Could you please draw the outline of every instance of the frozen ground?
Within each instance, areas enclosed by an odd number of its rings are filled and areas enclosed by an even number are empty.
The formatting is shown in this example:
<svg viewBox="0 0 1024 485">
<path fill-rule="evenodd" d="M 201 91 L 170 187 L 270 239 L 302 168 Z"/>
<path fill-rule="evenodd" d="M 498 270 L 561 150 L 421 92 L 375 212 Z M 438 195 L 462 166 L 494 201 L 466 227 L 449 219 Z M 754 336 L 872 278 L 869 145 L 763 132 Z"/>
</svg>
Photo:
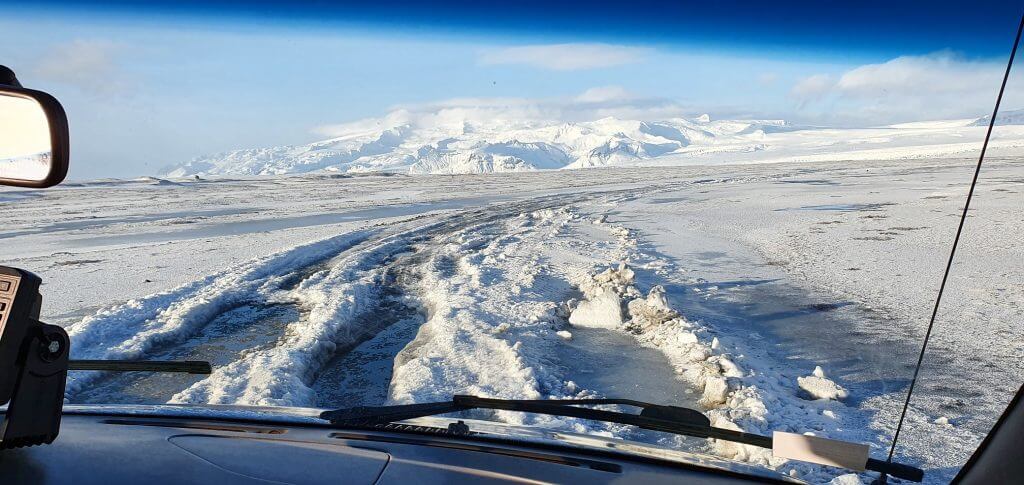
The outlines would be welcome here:
<svg viewBox="0 0 1024 485">
<path fill-rule="evenodd" d="M 755 431 L 788 430 L 871 443 L 873 456 L 884 459 L 972 170 L 969 158 L 702 167 L 628 168 L 485 175 L 300 176 L 250 179 L 106 181 L 72 184 L 50 191 L 0 190 L 0 212 L 6 221 L 0 240 L 4 264 L 34 270 L 44 278 L 43 319 L 68 328 L 77 358 L 203 358 L 215 363 L 210 377 L 76 373 L 69 385 L 70 402 L 202 402 L 334 407 L 443 399 L 456 392 L 514 398 L 618 396 L 699 407 L 719 425 Z M 1024 378 L 1024 343 L 1019 326 L 1024 308 L 1023 169 L 1008 160 L 991 159 L 986 166 L 898 455 L 925 467 L 931 481 L 946 482 L 967 458 Z M 496 413 L 494 419 L 615 435 L 702 451 L 767 465 L 818 483 L 840 472 L 784 462 L 760 450 L 563 419 Z"/>
</svg>

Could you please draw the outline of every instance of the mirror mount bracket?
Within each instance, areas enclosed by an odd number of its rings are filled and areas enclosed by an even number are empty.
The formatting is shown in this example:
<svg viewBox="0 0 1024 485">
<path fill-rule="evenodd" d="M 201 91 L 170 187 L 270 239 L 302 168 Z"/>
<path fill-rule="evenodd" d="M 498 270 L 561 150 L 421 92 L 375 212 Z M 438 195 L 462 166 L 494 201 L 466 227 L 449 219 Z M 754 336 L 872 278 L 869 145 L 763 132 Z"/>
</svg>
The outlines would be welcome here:
<svg viewBox="0 0 1024 485">
<path fill-rule="evenodd" d="M 5 66 L 0 65 L 0 85 L 4 85 L 11 86 L 18 88 L 22 87 L 15 74 L 11 69 Z"/>
<path fill-rule="evenodd" d="M 53 443 L 59 432 L 68 366 L 69 337 L 63 328 L 35 321 L 33 335 L 26 339 L 23 350 L 25 359 L 12 396 L 0 428 L 0 449 L 39 445 Z"/>
<path fill-rule="evenodd" d="M 0 352 L 5 353 L 1 362 L 8 368 L 0 369 L 6 376 L 0 398 L 9 403 L 0 425 L 0 449 L 47 444 L 56 438 L 59 430 L 69 359 L 70 340 L 65 330 L 61 327 L 40 322 L 41 297 L 39 293 L 40 277 L 26 271 L 0 267 L 0 305 L 3 311 L 0 317 Z"/>
</svg>

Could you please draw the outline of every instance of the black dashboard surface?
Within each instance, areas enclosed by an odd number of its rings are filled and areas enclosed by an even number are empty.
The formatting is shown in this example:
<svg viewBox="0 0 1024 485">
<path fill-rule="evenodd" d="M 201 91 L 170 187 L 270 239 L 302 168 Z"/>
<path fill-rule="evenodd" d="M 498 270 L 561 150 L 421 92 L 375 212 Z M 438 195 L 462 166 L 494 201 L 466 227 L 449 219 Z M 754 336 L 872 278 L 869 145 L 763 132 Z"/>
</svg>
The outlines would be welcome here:
<svg viewBox="0 0 1024 485">
<path fill-rule="evenodd" d="M 0 473 L 3 483 L 55 484 L 186 483 L 242 484 L 267 483 L 324 484 L 353 483 L 481 483 L 514 482 L 543 483 L 762 483 L 770 479 L 648 461 L 637 461 L 614 455 L 581 453 L 572 450 L 489 443 L 476 440 L 389 431 L 340 430 L 314 426 L 256 425 L 217 421 L 93 415 L 64 415 L 59 438 L 51 445 L 0 451 Z"/>
</svg>

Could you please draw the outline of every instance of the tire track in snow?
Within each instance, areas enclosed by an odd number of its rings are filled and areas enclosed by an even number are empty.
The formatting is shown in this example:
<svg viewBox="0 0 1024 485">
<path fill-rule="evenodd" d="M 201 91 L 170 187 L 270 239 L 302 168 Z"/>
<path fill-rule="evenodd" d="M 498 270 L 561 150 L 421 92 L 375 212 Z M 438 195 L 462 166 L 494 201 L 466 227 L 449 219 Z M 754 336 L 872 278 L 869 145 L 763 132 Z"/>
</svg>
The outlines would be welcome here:
<svg viewBox="0 0 1024 485">
<path fill-rule="evenodd" d="M 287 294 L 302 310 L 299 320 L 289 323 L 281 337 L 270 347 L 246 353 L 236 360 L 215 370 L 213 375 L 174 395 L 170 401 L 267 405 L 314 406 L 320 401 L 335 402 L 329 393 L 337 387 L 316 385 L 317 378 L 327 363 L 336 355 L 343 355 L 398 321 L 404 321 L 409 312 L 401 308 L 400 294 L 390 274 L 404 255 L 419 246 L 429 247 L 431 238 L 487 221 L 502 219 L 525 208 L 562 204 L 561 200 L 545 197 L 523 202 L 495 205 L 445 216 L 424 225 L 399 231 L 360 246 L 332 259 L 328 266 L 304 279 Z M 327 393 L 324 399 L 318 399 L 317 390 Z"/>
<path fill-rule="evenodd" d="M 285 303 L 277 304 L 250 302 L 223 312 L 206 325 L 196 335 L 184 342 L 164 350 L 147 355 L 148 360 L 206 360 L 216 367 L 227 365 L 242 354 L 267 348 L 275 344 L 286 324 L 299 318 L 299 314 L 294 305 Z M 188 374 L 130 372 L 126 373 L 109 373 L 75 395 L 75 403 L 108 403 L 114 395 L 119 403 L 136 403 L 140 404 L 169 401 L 175 393 L 192 385 L 201 380 L 203 376 Z"/>
<path fill-rule="evenodd" d="M 435 237 L 533 210 L 568 204 L 620 192 L 613 191 L 570 196 L 547 196 L 438 215 L 419 216 L 375 230 L 365 230 L 329 238 L 270 255 L 176 288 L 100 311 L 69 327 L 75 358 L 108 359 L 209 359 L 219 370 L 245 362 L 304 341 L 300 335 L 316 327 L 331 328 L 306 342 L 310 347 L 287 354 L 305 363 L 296 367 L 279 363 L 270 367 L 282 371 L 280 378 L 265 378 L 262 389 L 245 391 L 238 383 L 250 380 L 236 374 L 230 389 L 213 390 L 209 379 L 196 382 L 194 376 L 123 374 L 73 372 L 66 396 L 73 402 L 153 402 L 166 400 L 170 393 L 190 387 L 171 399 L 192 402 L 208 402 L 313 405 L 316 400 L 306 384 L 314 381 L 327 356 L 347 352 L 397 321 L 407 321 L 410 313 L 399 296 L 405 290 L 395 289 L 382 269 L 393 265 L 395 257 Z M 358 291 L 354 293 L 324 291 L 332 285 Z M 383 309 L 384 321 L 373 323 L 366 315 L 380 315 Z M 359 303 L 345 311 L 338 302 Z M 229 342 L 247 342 L 251 346 L 241 349 Z M 349 280 L 358 276 L 364 279 L 354 287 Z"/>
<path fill-rule="evenodd" d="M 389 401 L 393 370 L 404 362 L 409 354 L 427 338 L 423 335 L 417 336 L 421 325 L 430 319 L 435 310 L 422 294 L 423 279 L 432 269 L 442 278 L 453 278 L 459 271 L 459 262 L 448 251 L 469 233 L 473 240 L 464 247 L 472 248 L 516 237 L 503 232 L 505 221 L 523 212 L 561 206 L 579 199 L 565 200 L 544 198 L 535 201 L 504 206 L 497 210 L 486 210 L 470 213 L 448 221 L 441 230 L 434 231 L 409 246 L 408 252 L 397 256 L 383 271 L 381 282 L 385 289 L 378 308 L 361 316 L 356 326 L 367 330 L 355 338 L 324 367 L 314 383 L 320 406 L 327 407 L 366 405 L 380 405 Z"/>
<path fill-rule="evenodd" d="M 73 358 L 98 359 L 209 359 L 215 366 L 228 364 L 243 354 L 264 350 L 275 344 L 284 334 L 289 324 L 301 320 L 308 311 L 293 293 L 304 281 L 328 269 L 344 254 L 371 251 L 374 246 L 395 238 L 395 234 L 409 234 L 447 227 L 444 223 L 424 223 L 420 220 L 439 218 L 420 216 L 381 230 L 362 230 L 306 244 L 257 259 L 171 290 L 152 295 L 99 311 L 68 328 L 73 344 Z M 71 402 L 160 402 L 195 382 L 200 377 L 165 374 L 72 372 L 66 396 Z M 233 343 L 250 342 L 251 346 L 239 349 Z"/>
<path fill-rule="evenodd" d="M 357 231 L 304 245 L 247 262 L 229 270 L 213 274 L 177 288 L 104 309 L 67 328 L 72 344 L 72 357 L 80 359 L 141 359 L 167 352 L 176 347 L 189 346 L 189 340 L 199 336 L 199 342 L 214 338 L 214 334 L 202 334 L 209 324 L 225 313 L 248 306 L 262 307 L 267 302 L 278 304 L 288 301 L 280 299 L 282 293 L 295 284 L 295 273 L 316 265 L 356 245 L 370 236 L 370 231 Z M 71 372 L 67 386 L 66 399 L 77 403 L 76 393 L 88 388 L 92 398 L 119 403 L 120 387 L 129 383 L 113 374 L 96 372 Z M 244 330 L 248 324 L 231 327 L 225 335 Z M 110 382 L 109 392 L 104 392 L 105 382 Z"/>
<path fill-rule="evenodd" d="M 632 335 L 621 330 L 569 327 L 563 302 L 579 295 L 574 280 L 587 276 L 593 267 L 620 253 L 615 244 L 593 241 L 571 229 L 582 222 L 574 210 L 565 207 L 526 213 L 504 223 L 468 229 L 451 235 L 420 268 L 422 275 L 419 285 L 411 289 L 430 311 L 414 340 L 396 356 L 386 402 L 406 403 L 448 399 L 455 392 L 516 399 L 606 397 L 628 397 L 691 407 L 696 398 L 687 396 L 688 383 L 678 377 L 670 360 L 658 350 L 642 346 Z M 619 425 L 597 423 L 574 419 L 506 412 L 477 411 L 472 415 L 518 424 L 530 424 L 677 445 L 681 440 L 660 433 L 646 432 Z M 374 402 L 362 404 L 381 404 L 386 394 L 378 388 Z"/>
</svg>

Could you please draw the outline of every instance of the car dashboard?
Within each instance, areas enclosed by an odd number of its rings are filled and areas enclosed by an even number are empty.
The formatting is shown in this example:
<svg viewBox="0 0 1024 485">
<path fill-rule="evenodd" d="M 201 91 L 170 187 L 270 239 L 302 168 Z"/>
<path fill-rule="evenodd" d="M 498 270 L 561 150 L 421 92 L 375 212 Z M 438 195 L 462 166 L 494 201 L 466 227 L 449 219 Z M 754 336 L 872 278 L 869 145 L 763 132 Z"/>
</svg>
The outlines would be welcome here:
<svg viewBox="0 0 1024 485">
<path fill-rule="evenodd" d="M 502 482 L 559 483 L 735 483 L 792 481 L 781 475 L 772 476 L 767 469 L 755 475 L 604 450 L 588 451 L 572 447 L 473 435 L 454 436 L 444 427 L 400 424 L 364 429 L 332 427 L 305 423 L 261 422 L 207 418 L 88 413 L 64 415 L 59 436 L 51 445 L 0 450 L 0 475 L 5 483 L 57 484 L 168 483 L 215 483 L 219 485 L 265 483 L 322 484 L 353 483 L 498 483 Z"/>
</svg>

